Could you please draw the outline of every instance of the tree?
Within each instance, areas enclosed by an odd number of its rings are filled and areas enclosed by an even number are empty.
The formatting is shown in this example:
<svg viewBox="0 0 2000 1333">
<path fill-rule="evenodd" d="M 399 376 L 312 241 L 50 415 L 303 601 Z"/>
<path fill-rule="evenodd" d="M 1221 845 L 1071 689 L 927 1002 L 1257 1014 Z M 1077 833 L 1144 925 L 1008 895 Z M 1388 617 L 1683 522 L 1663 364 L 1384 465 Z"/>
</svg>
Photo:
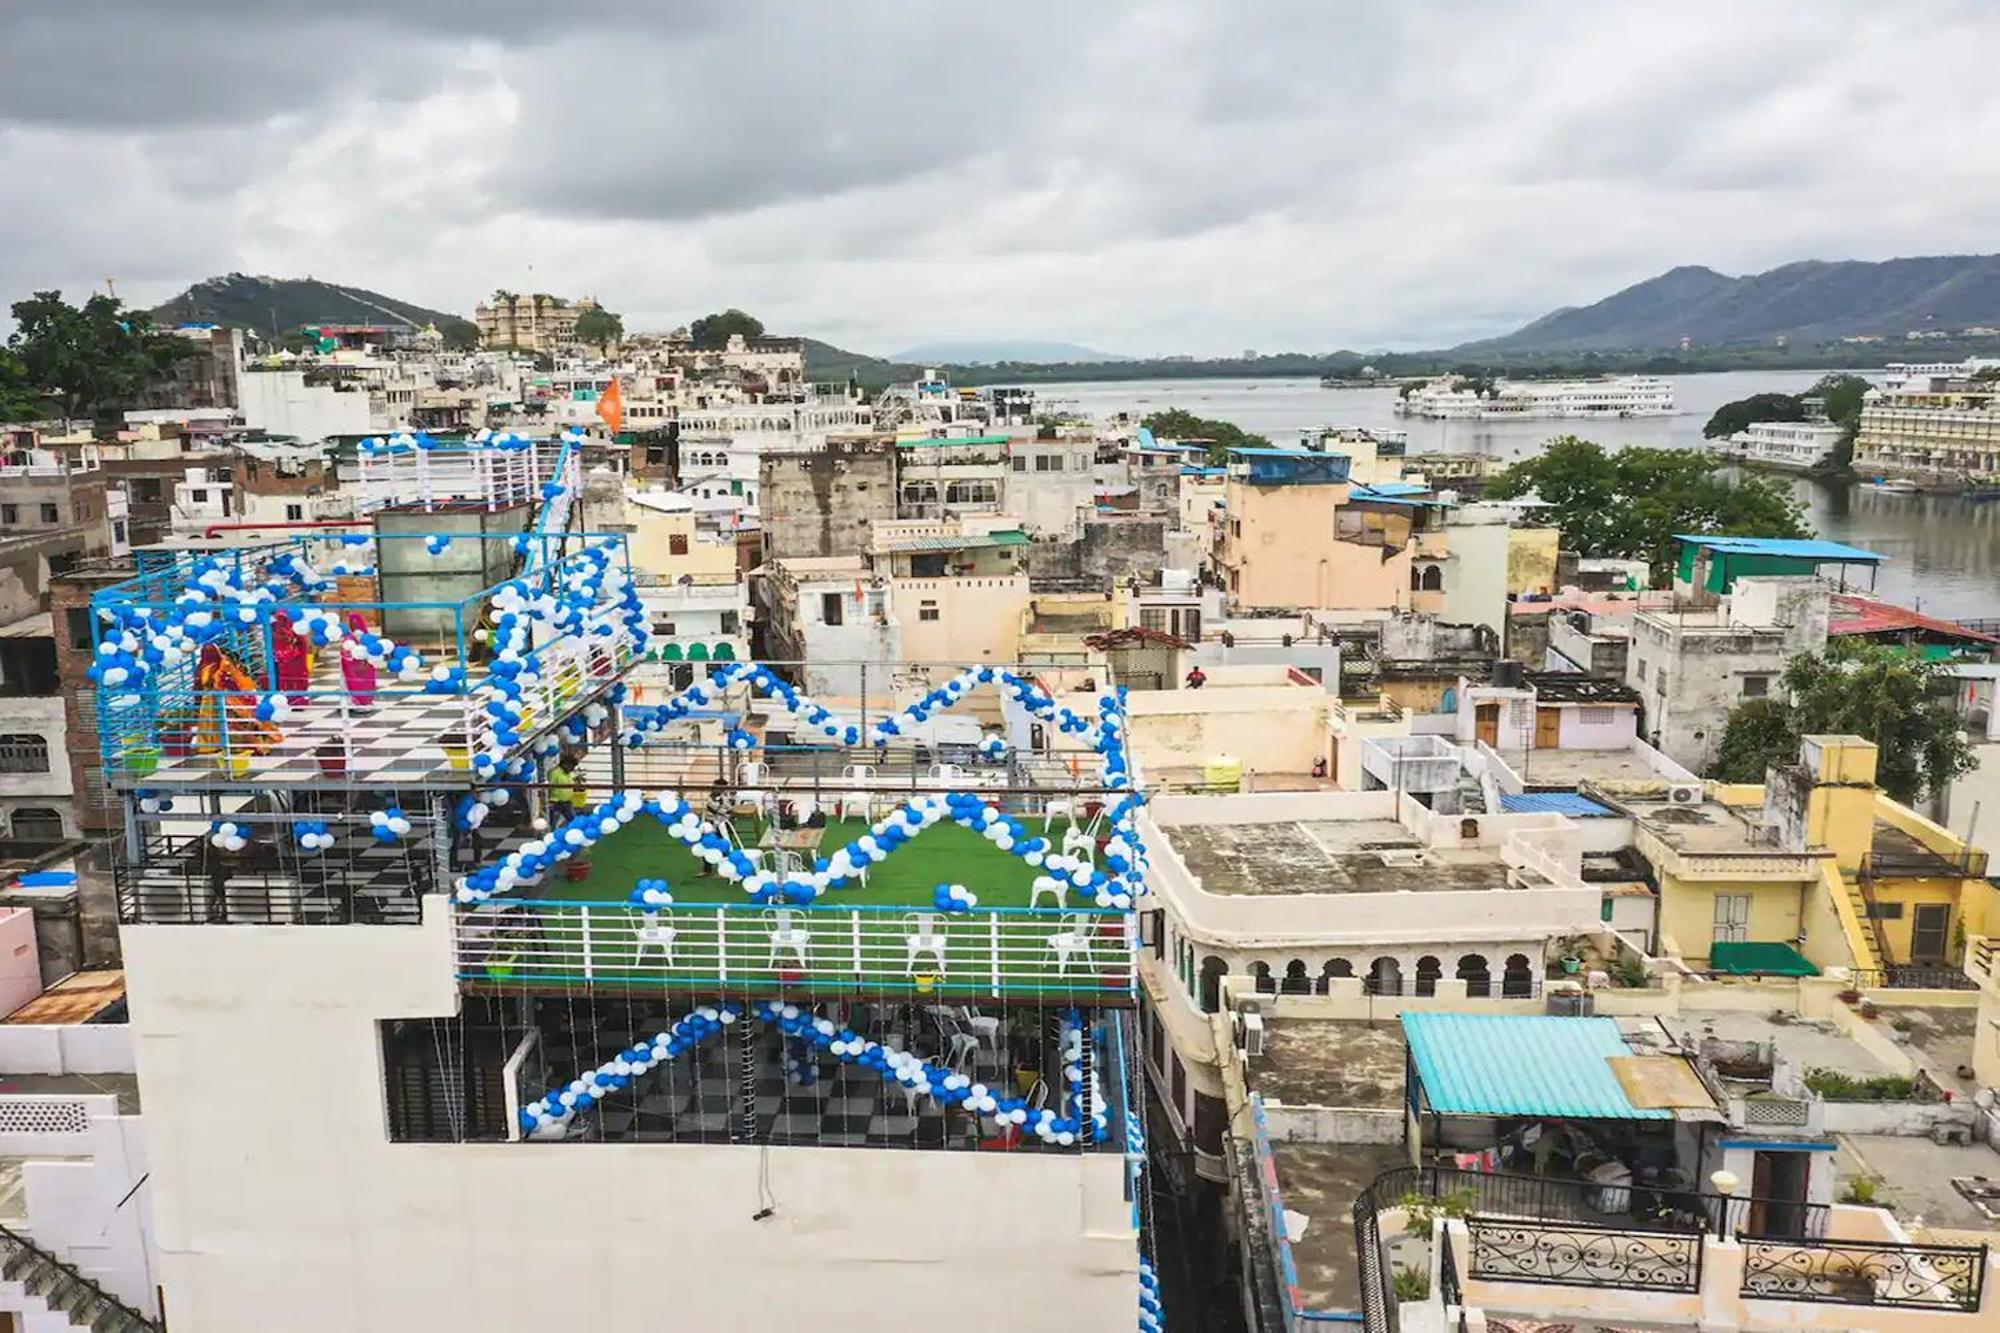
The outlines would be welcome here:
<svg viewBox="0 0 2000 1333">
<path fill-rule="evenodd" d="M 1872 386 L 1861 376 L 1835 373 L 1824 376 L 1808 391 L 1808 395 L 1821 397 L 1826 417 L 1842 429 L 1829 453 L 1823 472 L 1833 476 L 1850 475 L 1854 443 L 1866 394 Z"/>
<path fill-rule="evenodd" d="M 607 351 L 624 337 L 621 317 L 600 307 L 594 306 L 583 311 L 578 317 L 575 328 L 575 336 L 579 342 L 598 347 L 602 351 Z"/>
<path fill-rule="evenodd" d="M 1216 419 L 1200 418 L 1184 409 L 1174 408 L 1152 413 L 1142 419 L 1141 425 L 1156 436 L 1175 441 L 1207 443 L 1209 461 L 1219 464 L 1227 460 L 1229 449 L 1244 447 L 1269 447 L 1269 440 L 1264 436 L 1246 432 L 1232 423 Z"/>
<path fill-rule="evenodd" d="M 695 347 L 707 350 L 721 349 L 726 346 L 732 335 L 741 334 L 746 341 L 764 335 L 764 326 L 761 321 L 739 309 L 730 308 L 724 311 L 696 319 L 690 326 L 690 333 Z"/>
<path fill-rule="evenodd" d="M 1877 784 L 1895 800 L 1907 803 L 1939 792 L 1954 779 L 1977 766 L 1976 754 L 1964 736 L 1950 697 L 1952 682 L 1943 665 L 1894 647 L 1855 640 L 1834 640 L 1823 654 L 1801 654 L 1789 661 L 1780 683 L 1789 702 L 1748 701 L 1732 712 L 1720 746 L 1715 775 L 1733 781 L 1761 781 L 1768 765 L 1795 759 L 1799 736 L 1852 733 L 1878 745 Z"/>
<path fill-rule="evenodd" d="M 44 414 L 47 400 L 31 382 L 26 368 L 21 359 L 8 349 L 0 346 L 0 423 L 17 422 L 35 419 Z"/>
<path fill-rule="evenodd" d="M 1658 578 L 1677 559 L 1676 533 L 1785 537 L 1809 537 L 1801 508 L 1785 490 L 1760 477 L 1748 476 L 1731 481 L 1719 475 L 1723 461 L 1701 450 L 1632 447 L 1610 454 L 1596 443 L 1567 435 L 1551 441 L 1541 454 L 1513 465 L 1487 483 L 1484 495 L 1501 499 L 1533 494 L 1545 503 L 1544 518 L 1563 532 L 1565 546 L 1587 556 L 1644 559 Z"/>
<path fill-rule="evenodd" d="M 145 311 L 125 310 L 116 298 L 94 294 L 80 308 L 64 302 L 59 291 L 41 291 L 11 307 L 17 327 L 7 344 L 22 366 L 32 387 L 53 401 L 65 419 L 100 414 L 135 400 L 177 359 L 192 350 L 186 340 L 155 332 Z"/>
<path fill-rule="evenodd" d="M 1765 421 L 1794 422 L 1805 420 L 1804 405 L 1798 396 L 1781 393 L 1761 393 L 1728 403 L 1717 409 L 1703 429 L 1704 438 L 1726 438 L 1746 429 L 1751 423 Z"/>
</svg>

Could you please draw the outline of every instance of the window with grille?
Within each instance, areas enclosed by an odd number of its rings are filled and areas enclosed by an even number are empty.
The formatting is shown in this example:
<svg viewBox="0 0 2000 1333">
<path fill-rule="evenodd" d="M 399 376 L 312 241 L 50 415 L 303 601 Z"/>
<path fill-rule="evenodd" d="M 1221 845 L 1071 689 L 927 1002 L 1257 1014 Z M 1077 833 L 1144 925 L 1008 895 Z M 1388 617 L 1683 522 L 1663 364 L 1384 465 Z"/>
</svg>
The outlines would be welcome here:
<svg viewBox="0 0 2000 1333">
<path fill-rule="evenodd" d="M 677 533 L 669 535 L 669 550 L 671 555 L 688 555 L 689 547 L 688 536 Z"/>
<path fill-rule="evenodd" d="M 940 608 L 936 601 L 926 600 L 919 603 L 919 621 L 936 621 L 940 619 Z"/>
<path fill-rule="evenodd" d="M 50 771 L 50 759 L 47 741 L 44 737 L 30 733 L 0 733 L 0 772 L 29 773 L 44 773 Z"/>
<path fill-rule="evenodd" d="M 23 807 L 11 812 L 10 823 L 12 835 L 16 840 L 38 842 L 60 842 L 65 836 L 62 819 L 59 810 L 43 807 Z"/>
</svg>

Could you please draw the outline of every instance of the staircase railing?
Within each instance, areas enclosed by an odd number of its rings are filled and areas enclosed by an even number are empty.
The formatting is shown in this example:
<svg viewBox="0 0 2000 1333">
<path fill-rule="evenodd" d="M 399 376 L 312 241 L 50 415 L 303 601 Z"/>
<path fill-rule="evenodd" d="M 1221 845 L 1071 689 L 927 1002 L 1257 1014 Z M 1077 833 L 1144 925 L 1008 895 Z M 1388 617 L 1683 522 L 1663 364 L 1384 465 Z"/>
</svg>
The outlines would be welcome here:
<svg viewBox="0 0 2000 1333">
<path fill-rule="evenodd" d="M 60 1282 L 40 1290 L 29 1288 L 51 1308 L 67 1315 L 72 1323 L 106 1333 L 161 1333 L 161 1325 L 138 1312 L 73 1266 L 57 1258 L 30 1239 L 0 1224 L 0 1243 L 14 1249 L 0 1265 L 0 1271 L 7 1279 L 28 1285 L 30 1279 L 53 1271 L 69 1281 L 72 1296 L 78 1288 L 86 1294 L 83 1299 L 59 1306 L 46 1298 L 57 1293 Z M 31 1257 L 28 1271 L 16 1271 L 15 1261 L 23 1255 Z M 119 1322 L 106 1325 L 99 1322 L 109 1313 Z"/>
<path fill-rule="evenodd" d="M 1867 923 L 1877 951 L 1877 960 L 1884 970 L 1894 965 L 1885 930 L 1877 913 L 1877 905 L 1869 880 L 1868 869 L 1865 862 L 1852 882 L 1858 890 L 1863 906 L 1863 919 Z"/>
</svg>

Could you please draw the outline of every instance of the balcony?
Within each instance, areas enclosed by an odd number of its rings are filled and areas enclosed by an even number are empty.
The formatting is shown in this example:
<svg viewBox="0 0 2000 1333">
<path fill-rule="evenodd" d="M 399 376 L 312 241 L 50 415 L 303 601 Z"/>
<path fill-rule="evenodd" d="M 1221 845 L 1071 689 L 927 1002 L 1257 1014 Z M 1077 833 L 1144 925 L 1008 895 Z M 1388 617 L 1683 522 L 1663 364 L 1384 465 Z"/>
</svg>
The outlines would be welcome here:
<svg viewBox="0 0 2000 1333">
<path fill-rule="evenodd" d="M 420 559 L 433 537 L 415 533 L 377 536 L 362 548 L 346 547 L 342 538 L 302 539 L 238 549 L 218 558 L 180 552 L 142 566 L 148 572 L 95 594 L 93 628 L 101 644 L 113 634 L 169 625 L 185 635 L 176 661 L 160 660 L 135 677 L 128 657 L 99 657 L 120 672 L 96 692 L 104 772 L 115 787 L 468 785 L 479 755 L 502 766 L 611 685 L 635 658 L 636 593 L 624 575 L 624 544 L 616 537 L 554 560 L 522 579 L 482 586 L 494 552 L 533 538 L 459 532 L 450 540 L 478 548 L 478 563 L 407 575 L 442 587 L 444 595 L 424 601 L 373 600 L 381 585 L 372 564 L 332 585 L 318 571 L 341 574 L 341 552 L 358 548 L 364 561 L 391 540 L 414 546 Z M 574 609 L 575 621 L 531 653 L 538 668 L 525 683 L 502 681 L 480 641 L 504 587 L 542 586 L 560 587 L 582 579 L 596 599 Z M 303 678 L 280 687 L 280 613 L 296 628 L 317 617 L 350 633 L 350 617 L 360 615 L 372 635 L 392 634 L 376 672 L 350 677 L 341 648 L 323 644 L 306 655 Z M 231 577 L 260 595 L 247 601 L 210 596 L 200 581 Z M 405 671 L 388 668 L 410 649 L 419 655 Z M 469 582 L 478 590 L 460 597 L 449 593 Z M 301 567 L 313 573 L 303 584 L 290 573 Z"/>
</svg>

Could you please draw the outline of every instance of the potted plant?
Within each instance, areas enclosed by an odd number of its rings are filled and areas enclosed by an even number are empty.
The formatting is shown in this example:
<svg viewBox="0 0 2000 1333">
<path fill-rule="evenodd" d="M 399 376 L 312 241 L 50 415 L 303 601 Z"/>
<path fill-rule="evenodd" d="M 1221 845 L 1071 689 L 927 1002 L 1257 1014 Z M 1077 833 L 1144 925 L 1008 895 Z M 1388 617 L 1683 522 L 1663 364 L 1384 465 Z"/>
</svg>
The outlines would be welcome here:
<svg viewBox="0 0 2000 1333">
<path fill-rule="evenodd" d="M 591 875 L 592 867 L 589 857 L 583 853 L 568 859 L 565 865 L 565 879 L 572 883 L 585 881 Z"/>
</svg>

